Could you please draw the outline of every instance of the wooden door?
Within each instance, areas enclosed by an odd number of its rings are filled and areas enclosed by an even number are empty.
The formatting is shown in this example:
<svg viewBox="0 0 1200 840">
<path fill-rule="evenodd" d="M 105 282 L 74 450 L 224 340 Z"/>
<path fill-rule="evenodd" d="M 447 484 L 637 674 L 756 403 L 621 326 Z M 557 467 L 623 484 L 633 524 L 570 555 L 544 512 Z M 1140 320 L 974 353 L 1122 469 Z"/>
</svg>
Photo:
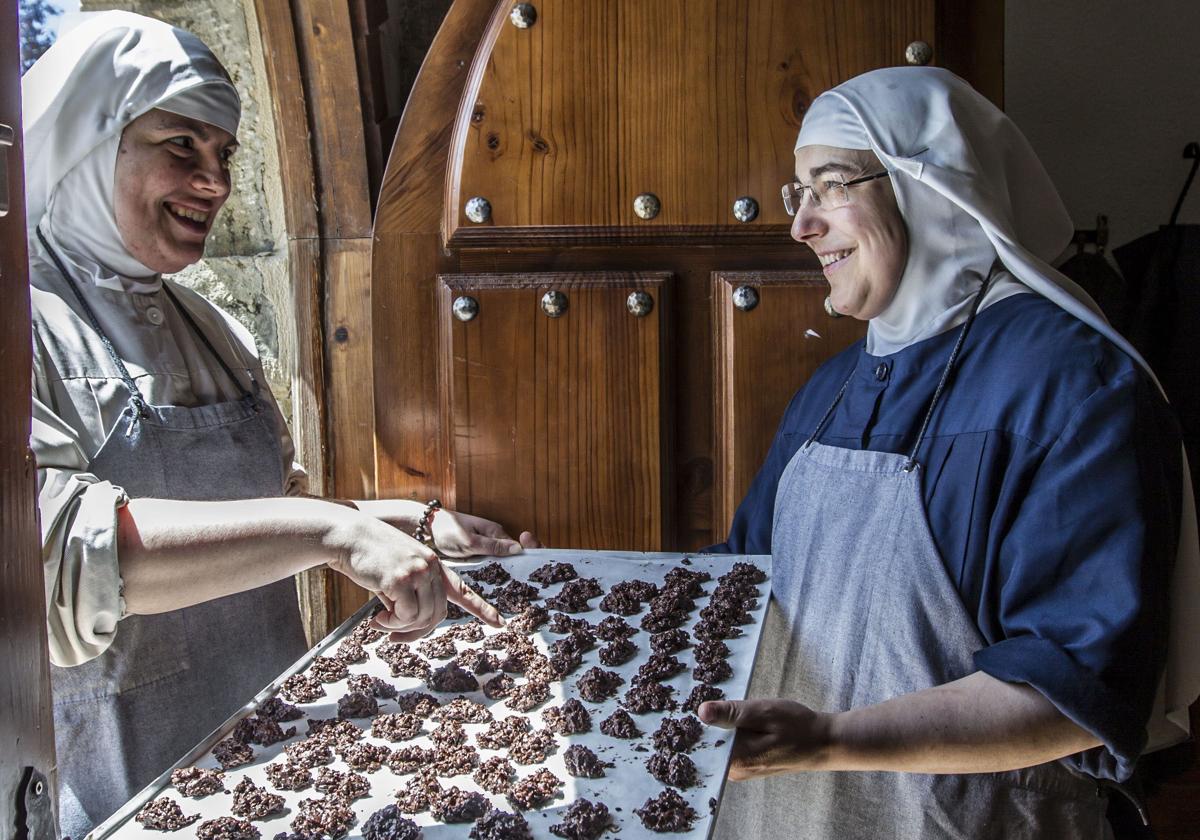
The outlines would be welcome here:
<svg viewBox="0 0 1200 840">
<path fill-rule="evenodd" d="M 667 275 L 610 272 L 500 275 L 450 275 L 441 277 L 439 320 L 442 338 L 444 446 L 449 455 L 445 480 L 453 506 L 502 521 L 526 523 L 549 544 L 582 548 L 626 547 L 651 551 L 663 543 L 664 423 L 663 328 Z"/>
<path fill-rule="evenodd" d="M 819 271 L 744 272 L 728 271 L 712 274 L 712 296 L 716 393 L 714 516 L 717 536 L 727 531 L 737 507 L 766 456 L 780 418 L 798 386 L 822 363 L 866 335 L 866 323 L 849 317 L 830 318 L 823 305 L 829 286 Z"/>
<path fill-rule="evenodd" d="M 395 137 L 377 204 L 369 288 L 373 389 L 337 411 L 351 417 L 373 408 L 375 452 L 372 480 L 379 496 L 437 498 L 500 521 L 512 531 L 533 527 L 550 545 L 690 550 L 723 539 L 729 516 L 767 446 L 786 400 L 825 358 L 862 335 L 861 325 L 825 315 L 819 267 L 813 255 L 790 239 L 778 187 L 792 177 L 792 143 L 809 102 L 827 88 L 871 68 L 905 63 L 906 49 L 917 40 L 932 45 L 934 63 L 948 64 L 999 98 L 1002 1 L 962 4 L 938 0 L 540 0 L 525 20 L 508 0 L 455 0 L 423 64 Z M 570 314 L 555 323 L 539 313 L 538 300 L 554 274 L 575 277 Z M 633 278 L 661 277 L 652 317 L 638 323 L 622 308 Z M 756 284 L 765 302 L 753 313 L 729 308 L 732 288 Z M 454 302 L 464 295 L 478 298 L 477 320 L 457 321 Z M 796 318 L 811 322 L 819 340 L 790 328 Z"/>
<path fill-rule="evenodd" d="M 5 320 L 0 333 L 0 364 L 5 372 L 0 378 L 0 840 L 10 840 L 20 834 L 38 840 L 52 840 L 54 834 L 54 752 L 43 574 L 36 511 L 37 487 L 33 456 L 29 447 L 30 427 L 32 344 L 24 206 L 17 3 L 0 6 L 0 297 Z M 32 817 L 16 804 L 19 792 L 32 807 Z M 26 824 L 18 829 L 18 817 Z"/>
</svg>

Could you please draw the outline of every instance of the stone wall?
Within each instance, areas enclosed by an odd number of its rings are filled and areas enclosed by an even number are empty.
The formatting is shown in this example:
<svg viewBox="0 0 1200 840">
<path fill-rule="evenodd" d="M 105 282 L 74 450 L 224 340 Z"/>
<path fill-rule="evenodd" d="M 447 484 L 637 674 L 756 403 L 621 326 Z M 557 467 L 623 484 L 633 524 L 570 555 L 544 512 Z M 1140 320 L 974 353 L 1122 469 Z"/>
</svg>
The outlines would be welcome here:
<svg viewBox="0 0 1200 840">
<path fill-rule="evenodd" d="M 175 276 L 236 317 L 255 336 L 269 383 L 287 418 L 292 418 L 291 393 L 295 363 L 294 330 L 281 183 L 270 92 L 267 83 L 253 0 L 82 0 L 82 11 L 121 9 L 151 16 L 191 31 L 207 43 L 229 72 L 242 100 L 239 146 L 232 167 L 234 191 L 216 220 L 208 240 L 205 259 Z"/>
</svg>

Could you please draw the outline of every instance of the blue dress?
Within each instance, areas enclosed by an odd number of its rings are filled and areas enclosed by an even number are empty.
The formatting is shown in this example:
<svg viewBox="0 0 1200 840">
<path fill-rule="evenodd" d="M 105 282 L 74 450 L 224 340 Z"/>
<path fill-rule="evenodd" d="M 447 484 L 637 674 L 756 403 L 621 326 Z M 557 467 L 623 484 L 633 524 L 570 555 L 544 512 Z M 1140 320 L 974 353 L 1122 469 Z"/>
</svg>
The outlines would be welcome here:
<svg viewBox="0 0 1200 840">
<path fill-rule="evenodd" d="M 1181 498 L 1180 436 L 1175 418 L 1153 383 L 1131 359 L 1101 335 L 1039 295 L 1018 294 L 979 312 L 917 457 L 923 467 L 923 493 L 932 533 L 948 573 L 987 644 L 974 655 L 974 666 L 998 679 L 1033 685 L 1068 717 L 1103 741 L 1103 746 L 1066 759 L 1071 766 L 1097 777 L 1126 779 L 1145 743 L 1145 726 L 1165 660 L 1168 616 L 1168 587 L 1178 539 Z M 957 328 L 884 357 L 867 354 L 861 341 L 824 364 L 791 400 L 765 462 L 738 509 L 727 541 L 709 551 L 769 554 L 776 492 L 781 472 L 814 429 L 848 377 L 846 392 L 819 439 L 833 447 L 909 453 L 958 333 Z"/>
</svg>

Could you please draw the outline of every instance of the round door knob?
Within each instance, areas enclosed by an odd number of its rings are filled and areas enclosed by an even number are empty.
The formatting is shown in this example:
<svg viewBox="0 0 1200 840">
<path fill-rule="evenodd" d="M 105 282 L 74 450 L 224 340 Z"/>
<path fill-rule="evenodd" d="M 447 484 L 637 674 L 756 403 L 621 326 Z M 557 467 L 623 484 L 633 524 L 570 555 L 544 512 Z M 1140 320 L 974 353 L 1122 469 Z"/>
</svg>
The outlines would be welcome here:
<svg viewBox="0 0 1200 840">
<path fill-rule="evenodd" d="M 732 207 L 732 211 L 734 216 L 739 222 L 748 223 L 757 218 L 759 211 L 759 206 L 757 201 L 752 197 L 746 195 L 735 200 Z"/>
<path fill-rule="evenodd" d="M 759 295 L 756 289 L 750 286 L 743 285 L 736 288 L 733 293 L 733 302 L 736 308 L 744 312 L 748 312 L 756 308 L 759 303 Z"/>
<path fill-rule="evenodd" d="M 492 209 L 490 203 L 486 198 L 480 196 L 476 196 L 468 199 L 465 206 L 465 214 L 470 221 L 477 224 L 485 223 L 490 220 Z"/>
<path fill-rule="evenodd" d="M 633 203 L 635 215 L 644 220 L 650 220 L 655 218 L 659 213 L 661 209 L 661 203 L 658 197 L 652 193 L 644 193 L 637 196 Z"/>
<path fill-rule="evenodd" d="M 516 3 L 510 11 L 510 21 L 516 28 L 523 29 L 527 29 L 533 26 L 537 18 L 537 12 L 535 7 L 529 3 Z"/>
<path fill-rule="evenodd" d="M 654 302 L 653 298 L 650 294 L 643 291 L 634 291 L 627 297 L 627 309 L 634 315 L 638 317 L 645 317 L 653 310 Z"/>
<path fill-rule="evenodd" d="M 913 65 L 927 65 L 932 58 L 932 48 L 928 43 L 917 39 L 908 45 L 905 52 L 905 58 L 908 64 Z"/>
<path fill-rule="evenodd" d="M 464 322 L 468 322 L 474 319 L 479 313 L 479 305 L 477 300 L 470 296 L 463 295 L 456 298 L 453 303 L 452 310 L 455 317 Z"/>
<path fill-rule="evenodd" d="M 556 290 L 552 290 L 545 293 L 541 300 L 541 306 L 546 315 L 551 318 L 558 318 L 563 316 L 566 312 L 568 308 L 568 297 L 563 293 Z"/>
</svg>

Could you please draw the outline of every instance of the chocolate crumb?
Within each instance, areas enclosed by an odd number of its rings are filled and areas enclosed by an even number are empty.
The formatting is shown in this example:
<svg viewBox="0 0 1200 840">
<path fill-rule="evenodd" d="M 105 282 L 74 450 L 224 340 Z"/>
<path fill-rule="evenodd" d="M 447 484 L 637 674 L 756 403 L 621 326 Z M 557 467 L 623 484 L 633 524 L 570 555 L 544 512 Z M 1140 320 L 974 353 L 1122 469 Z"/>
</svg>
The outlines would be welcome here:
<svg viewBox="0 0 1200 840">
<path fill-rule="evenodd" d="M 567 634 L 574 630 L 581 630 L 594 633 L 597 628 L 584 618 L 574 618 L 562 612 L 556 612 L 551 618 L 547 628 L 551 633 L 558 634 Z"/>
<path fill-rule="evenodd" d="M 593 667 L 583 674 L 579 679 L 576 684 L 579 695 L 588 701 L 598 703 L 615 695 L 620 685 L 625 683 L 624 678 L 612 671 L 606 671 L 598 667 Z"/>
<path fill-rule="evenodd" d="M 564 751 L 564 762 L 568 773 L 573 777 L 600 778 L 605 775 L 604 771 L 606 767 L 613 767 L 611 763 L 602 762 L 590 748 L 580 744 L 574 744 Z"/>
<path fill-rule="evenodd" d="M 307 722 L 309 739 L 333 746 L 340 744 L 348 744 L 363 739 L 363 730 L 348 719 L 342 718 L 330 718 L 328 719 L 311 719 Z"/>
<path fill-rule="evenodd" d="M 400 812 L 406 814 L 415 814 L 429 809 L 433 798 L 441 794 L 442 789 L 435 775 L 427 770 L 415 776 L 407 782 L 405 786 L 396 792 L 397 806 Z"/>
<path fill-rule="evenodd" d="M 557 744 L 551 732 L 547 730 L 537 730 L 518 735 L 514 738 L 509 748 L 509 759 L 521 765 L 532 765 L 544 761 L 547 756 L 557 748 Z"/>
<path fill-rule="evenodd" d="M 532 836 L 527 821 L 519 814 L 511 813 L 496 809 L 492 809 L 476 823 L 469 835 L 470 840 L 531 840 Z"/>
<path fill-rule="evenodd" d="M 344 836 L 355 820 L 355 815 L 352 809 L 340 799 L 330 797 L 317 800 L 305 800 L 300 803 L 299 812 L 290 825 L 294 832 L 336 838 Z"/>
<path fill-rule="evenodd" d="M 493 721 L 486 730 L 476 735 L 476 741 L 482 748 L 498 750 L 509 747 L 514 741 L 519 736 L 532 731 L 532 725 L 528 719 L 517 715 L 513 715 L 500 720 Z"/>
<path fill-rule="evenodd" d="M 351 637 L 347 637 L 340 642 L 333 656 L 344 664 L 361 663 L 367 660 L 367 654 L 361 642 Z"/>
<path fill-rule="evenodd" d="M 419 826 L 412 821 L 402 816 L 397 806 L 392 804 L 377 811 L 369 817 L 363 826 L 362 833 L 364 840 L 419 840 L 421 833 Z"/>
<path fill-rule="evenodd" d="M 575 698 L 570 698 L 561 706 L 548 707 L 542 711 L 542 719 L 551 730 L 561 735 L 568 735 L 590 731 L 592 727 L 590 714 L 580 701 Z"/>
<path fill-rule="evenodd" d="M 311 703 L 324 696 L 326 692 L 323 685 L 317 680 L 303 674 L 295 674 L 285 679 L 280 692 L 289 700 L 296 703 Z"/>
<path fill-rule="evenodd" d="M 578 575 L 574 566 L 566 562 L 551 562 L 543 565 L 529 575 L 529 580 L 544 586 L 576 579 Z"/>
<path fill-rule="evenodd" d="M 271 719 L 281 723 L 297 720 L 304 716 L 304 712 L 297 707 L 285 702 L 276 696 L 265 701 L 260 707 L 258 712 L 259 716 Z"/>
<path fill-rule="evenodd" d="M 433 768 L 439 776 L 451 777 L 470 773 L 479 765 L 479 756 L 477 751 L 469 745 L 465 744 L 443 746 L 434 751 L 434 759 Z"/>
<path fill-rule="evenodd" d="M 436 721 L 456 721 L 468 723 L 487 723 L 494 719 L 492 712 L 486 707 L 461 695 L 433 712 L 432 719 Z"/>
<path fill-rule="evenodd" d="M 639 647 L 627 639 L 618 639 L 606 645 L 599 651 L 598 658 L 602 664 L 611 667 L 618 666 L 632 660 L 637 653 Z"/>
<path fill-rule="evenodd" d="M 372 722 L 371 734 L 375 737 L 394 742 L 410 740 L 420 734 L 422 727 L 422 719 L 415 714 L 403 713 L 378 715 Z"/>
<path fill-rule="evenodd" d="M 678 628 L 651 635 L 650 644 L 653 653 L 662 654 L 674 654 L 687 648 L 690 643 L 690 636 L 684 631 Z"/>
<path fill-rule="evenodd" d="M 199 798 L 226 790 L 223 782 L 224 774 L 219 771 L 194 767 L 175 769 L 171 774 L 171 783 L 182 795 L 191 798 Z"/>
<path fill-rule="evenodd" d="M 529 680 L 512 691 L 505 704 L 509 708 L 515 711 L 526 712 L 536 707 L 547 700 L 550 696 L 549 687 L 545 681 L 537 680 Z"/>
<path fill-rule="evenodd" d="M 509 800 L 520 810 L 528 810 L 544 804 L 559 796 L 564 783 L 546 768 L 541 768 L 515 785 L 508 795 Z"/>
<path fill-rule="evenodd" d="M 356 674 L 349 677 L 347 681 L 347 687 L 350 692 L 359 692 L 383 699 L 395 699 L 398 693 L 397 688 L 393 685 L 377 677 L 364 674 Z"/>
<path fill-rule="evenodd" d="M 378 702 L 373 695 L 355 691 L 352 691 L 339 698 L 337 705 L 339 718 L 361 718 L 372 717 L 378 713 L 379 709 Z"/>
<path fill-rule="evenodd" d="M 453 746 L 465 743 L 467 736 L 465 729 L 462 723 L 456 720 L 446 720 L 435 728 L 430 737 L 431 742 L 438 746 Z"/>
<path fill-rule="evenodd" d="M 315 789 L 332 797 L 336 797 L 347 803 L 368 796 L 370 792 L 370 783 L 366 777 L 358 773 L 352 772 L 341 772 L 328 768 L 321 768 L 317 773 L 315 784 Z"/>
<path fill-rule="evenodd" d="M 284 751 L 288 758 L 294 765 L 304 768 L 310 768 L 331 763 L 334 757 L 332 750 L 328 745 L 317 740 L 310 738 L 285 747 Z"/>
<path fill-rule="evenodd" d="M 672 697 L 674 690 L 671 686 L 652 681 L 635 681 L 633 687 L 625 693 L 622 705 L 635 714 L 642 714 L 652 711 L 662 711 L 676 708 L 676 704 Z"/>
<path fill-rule="evenodd" d="M 260 836 L 259 830 L 247 821 L 231 817 L 219 817 L 200 823 L 196 830 L 196 835 L 199 840 L 257 840 Z"/>
<path fill-rule="evenodd" d="M 312 784 L 313 778 L 310 770 L 287 761 L 282 763 L 269 764 L 264 768 L 267 778 L 277 790 L 292 791 L 304 790 Z"/>
<path fill-rule="evenodd" d="M 607 806 L 602 803 L 595 803 L 581 798 L 572 803 L 563 813 L 561 822 L 550 826 L 550 830 L 554 835 L 571 840 L 596 840 L 608 829 L 612 826 L 612 817 Z"/>
<path fill-rule="evenodd" d="M 509 696 L 516 685 L 516 680 L 507 674 L 500 674 L 484 682 L 482 690 L 486 697 L 493 700 L 501 699 Z"/>
<path fill-rule="evenodd" d="M 429 687 L 434 691 L 448 693 L 459 693 L 479 690 L 480 686 L 478 681 L 474 675 L 453 662 L 434 671 L 428 682 Z"/>
<path fill-rule="evenodd" d="M 679 788 L 688 788 L 694 786 L 697 782 L 697 768 L 693 761 L 685 754 L 666 751 L 659 751 L 646 761 L 646 767 L 650 774 L 662 783 Z"/>
<path fill-rule="evenodd" d="M 492 594 L 491 599 L 492 604 L 503 613 L 510 614 L 520 613 L 533 601 L 541 596 L 536 588 L 519 580 L 510 580 L 509 582 L 495 590 Z"/>
<path fill-rule="evenodd" d="M 612 641 L 631 637 L 637 633 L 637 629 L 628 624 L 624 619 L 618 616 L 609 616 L 601 621 L 596 628 L 595 635 L 599 638 L 606 641 Z"/>
<path fill-rule="evenodd" d="M 231 738 L 227 738 L 216 745 L 213 750 L 213 756 L 221 765 L 223 769 L 227 770 L 250 763 L 254 757 L 254 752 L 249 746 Z"/>
<path fill-rule="evenodd" d="M 548 621 L 550 612 L 544 607 L 531 604 L 514 617 L 508 621 L 508 627 L 515 632 L 531 634 Z"/>
<path fill-rule="evenodd" d="M 451 659 L 456 655 L 457 651 L 454 638 L 447 635 L 442 635 L 437 637 L 424 640 L 417 644 L 416 648 L 419 653 L 429 659 Z"/>
<path fill-rule="evenodd" d="M 269 793 L 266 789 L 256 785 L 244 776 L 235 788 L 230 810 L 237 816 L 249 819 L 264 819 L 272 814 L 282 811 L 284 806 L 284 798 L 277 794 Z"/>
<path fill-rule="evenodd" d="M 695 685 L 682 707 L 684 711 L 690 712 L 694 714 L 698 712 L 698 708 L 701 703 L 712 700 L 719 700 L 724 698 L 724 693 L 720 688 L 707 684 L 702 683 Z"/>
<path fill-rule="evenodd" d="M 388 747 L 367 742 L 339 746 L 338 753 L 345 761 L 347 765 L 355 770 L 367 772 L 376 772 L 391 756 L 391 751 Z"/>
<path fill-rule="evenodd" d="M 646 828 L 659 833 L 672 832 L 684 832 L 690 830 L 698 814 L 677 791 L 667 788 L 656 797 L 648 799 L 640 808 L 634 810 Z"/>
<path fill-rule="evenodd" d="M 488 759 L 481 764 L 472 776 L 473 780 L 485 791 L 495 794 L 506 794 L 511 787 L 512 780 L 515 776 L 515 771 L 511 763 L 503 757 L 497 756 Z"/>
<path fill-rule="evenodd" d="M 492 585 L 504 584 L 511 579 L 510 573 L 498 562 L 492 562 L 478 569 L 462 572 L 463 575 L 477 582 Z"/>
<path fill-rule="evenodd" d="M 679 718 L 665 718 L 653 735 L 653 742 L 656 749 L 678 752 L 687 752 L 699 741 L 703 730 L 701 723 L 696 717 L 689 715 Z"/>
<path fill-rule="evenodd" d="M 431 803 L 431 812 L 434 819 L 444 823 L 462 823 L 474 821 L 485 815 L 490 806 L 488 799 L 481 793 L 464 791 L 456 787 L 452 787 L 435 797 Z"/>
<path fill-rule="evenodd" d="M 135 820 L 147 829 L 161 831 L 175 831 L 193 823 L 199 819 L 199 814 L 189 815 L 184 814 L 178 802 L 168 796 L 161 796 L 144 806 L 135 816 Z"/>
<path fill-rule="evenodd" d="M 313 677 L 323 683 L 331 683 L 346 678 L 349 672 L 345 663 L 331 657 L 317 656 L 313 660 L 308 669 L 308 673 Z"/>
<path fill-rule="evenodd" d="M 397 774 L 413 773 L 432 763 L 434 755 L 433 751 L 414 745 L 410 745 L 394 750 L 386 762 L 389 768 Z"/>
<path fill-rule="evenodd" d="M 658 681 L 669 678 L 685 670 L 686 666 L 675 657 L 671 655 L 653 654 L 639 668 L 637 676 L 640 680 Z"/>
<path fill-rule="evenodd" d="M 395 700 L 403 712 L 414 714 L 422 718 L 428 718 L 441 706 L 441 702 L 434 696 L 424 692 L 412 691 L 399 695 Z"/>
<path fill-rule="evenodd" d="M 642 734 L 633 719 L 625 709 L 617 709 L 610 717 L 601 722 L 600 729 L 602 733 L 611 737 L 623 739 L 632 739 L 640 737 Z"/>
<path fill-rule="evenodd" d="M 732 669 L 726 660 L 718 660 L 700 664 L 693 669 L 693 676 L 696 681 L 710 684 L 723 682 L 732 676 Z"/>
</svg>

